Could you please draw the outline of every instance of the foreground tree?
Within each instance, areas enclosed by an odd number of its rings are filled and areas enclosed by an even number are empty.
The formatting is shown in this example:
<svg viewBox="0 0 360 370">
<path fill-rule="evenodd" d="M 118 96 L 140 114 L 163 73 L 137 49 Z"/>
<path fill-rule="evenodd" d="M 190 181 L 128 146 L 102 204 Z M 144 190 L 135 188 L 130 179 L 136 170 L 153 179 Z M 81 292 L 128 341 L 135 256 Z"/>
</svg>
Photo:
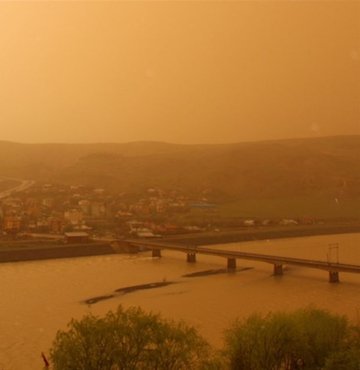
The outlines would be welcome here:
<svg viewBox="0 0 360 370">
<path fill-rule="evenodd" d="M 346 318 L 342 316 L 334 315 L 322 310 L 312 309 L 304 309 L 289 314 L 281 313 L 271 313 L 266 316 L 254 315 L 242 321 L 237 321 L 227 333 L 227 345 L 226 349 L 231 369 L 236 370 L 320 370 L 360 369 L 360 360 L 357 356 L 358 352 L 358 333 L 350 327 Z M 345 360 L 349 367 L 339 367 L 340 362 L 345 364 Z"/>
<path fill-rule="evenodd" d="M 219 366 L 211 358 L 209 345 L 199 336 L 194 328 L 189 327 L 182 323 L 177 323 L 161 319 L 159 315 L 146 313 L 139 308 L 130 308 L 126 310 L 121 307 L 115 312 L 109 312 L 103 319 L 89 314 L 79 321 L 73 320 L 69 323 L 67 331 L 59 331 L 56 336 L 50 354 L 53 370 L 150 370 L 215 369 Z"/>
<path fill-rule="evenodd" d="M 146 313 L 139 308 L 124 309 L 120 306 L 116 312 L 109 312 L 106 316 L 101 318 L 89 315 L 78 321 L 74 320 L 70 322 L 68 330 L 57 333 L 50 355 L 54 370 L 196 370 L 217 370 L 221 369 L 240 370 L 360 370 L 360 326 L 351 326 L 345 317 L 331 314 L 323 310 L 313 309 L 300 310 L 290 313 L 271 313 L 265 316 L 253 315 L 246 319 L 235 322 L 231 329 L 227 332 L 225 354 L 227 358 L 227 364 L 223 363 L 221 358 L 217 357 L 206 342 L 197 334 L 196 330 L 182 323 L 164 320 L 158 315 Z"/>
<path fill-rule="evenodd" d="M 325 366 L 322 370 L 360 370 L 360 349 L 352 348 L 333 353 L 327 360 Z"/>
<path fill-rule="evenodd" d="M 327 359 L 323 370 L 360 370 L 360 324 L 350 327 L 347 337 L 341 348 L 337 351 L 331 354 Z"/>
</svg>

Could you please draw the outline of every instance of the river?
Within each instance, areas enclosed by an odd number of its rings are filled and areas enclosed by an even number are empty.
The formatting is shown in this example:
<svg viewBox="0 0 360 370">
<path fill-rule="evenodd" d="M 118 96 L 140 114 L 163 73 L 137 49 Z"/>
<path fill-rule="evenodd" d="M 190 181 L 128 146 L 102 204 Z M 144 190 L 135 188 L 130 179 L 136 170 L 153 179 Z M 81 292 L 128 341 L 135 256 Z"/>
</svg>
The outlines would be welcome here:
<svg viewBox="0 0 360 370">
<path fill-rule="evenodd" d="M 244 317 L 254 312 L 287 311 L 310 305 L 348 315 L 352 321 L 360 318 L 360 275 L 340 273 L 341 284 L 329 284 L 327 272 L 299 267 L 286 267 L 282 277 L 272 277 L 272 265 L 259 262 L 238 260 L 238 268 L 248 268 L 238 272 L 188 278 L 182 275 L 198 271 L 225 268 L 226 260 L 219 257 L 199 255 L 197 264 L 187 264 L 183 253 L 164 250 L 162 259 L 152 259 L 149 253 L 135 255 L 114 255 L 55 260 L 9 263 L 0 264 L 0 370 L 38 370 L 42 368 L 41 351 L 47 353 L 57 330 L 64 329 L 71 318 L 79 318 L 86 313 L 101 315 L 121 304 L 127 307 L 133 305 L 140 306 L 147 311 L 160 312 L 165 318 L 181 319 L 194 326 L 215 346 L 220 347 L 223 341 L 223 332 L 236 317 Z M 228 244 L 210 247 L 314 259 L 328 260 L 329 244 L 339 243 L 339 262 L 360 264 L 360 234 L 344 234 Z M 177 283 L 156 289 L 138 291 L 89 305 L 83 303 L 86 299 L 114 293 L 116 289 L 133 285 L 155 282 L 165 280 Z M 336 250 L 332 249 L 329 259 L 336 260 Z"/>
</svg>

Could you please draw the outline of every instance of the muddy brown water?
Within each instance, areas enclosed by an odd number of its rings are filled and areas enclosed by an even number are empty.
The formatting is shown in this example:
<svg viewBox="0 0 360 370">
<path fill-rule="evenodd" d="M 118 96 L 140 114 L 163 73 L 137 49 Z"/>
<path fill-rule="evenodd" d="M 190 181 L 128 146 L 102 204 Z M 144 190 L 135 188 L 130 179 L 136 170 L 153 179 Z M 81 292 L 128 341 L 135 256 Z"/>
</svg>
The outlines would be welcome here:
<svg viewBox="0 0 360 370">
<path fill-rule="evenodd" d="M 9 263 L 0 264 L 0 370 L 37 370 L 42 368 L 41 351 L 47 353 L 57 330 L 64 329 L 71 318 L 79 318 L 89 311 L 99 316 L 121 304 L 127 307 L 132 305 L 139 306 L 148 311 L 159 312 L 166 318 L 181 319 L 194 326 L 216 347 L 222 346 L 224 331 L 236 317 L 245 317 L 253 312 L 286 311 L 310 305 L 348 315 L 351 320 L 357 320 L 360 316 L 360 275 L 341 273 L 339 284 L 328 284 L 328 272 L 298 267 L 287 266 L 282 277 L 272 277 L 272 264 L 237 260 L 239 271 L 235 273 L 196 274 L 192 277 L 182 277 L 196 272 L 221 270 L 226 266 L 226 260 L 220 257 L 198 255 L 198 262 L 194 264 L 185 263 L 185 255 L 179 252 L 165 251 L 162 259 L 152 259 L 148 253 L 133 256 L 114 255 L 55 260 Z M 360 234 L 344 234 L 219 245 L 210 247 L 295 257 L 335 261 L 337 257 L 336 243 L 338 244 L 339 260 L 344 263 L 360 264 Z M 117 294 L 117 289 L 164 281 L 173 282 L 154 289 L 142 289 L 133 291 L 129 294 Z M 90 305 L 83 303 L 89 299 L 104 296 L 111 297 Z"/>
</svg>

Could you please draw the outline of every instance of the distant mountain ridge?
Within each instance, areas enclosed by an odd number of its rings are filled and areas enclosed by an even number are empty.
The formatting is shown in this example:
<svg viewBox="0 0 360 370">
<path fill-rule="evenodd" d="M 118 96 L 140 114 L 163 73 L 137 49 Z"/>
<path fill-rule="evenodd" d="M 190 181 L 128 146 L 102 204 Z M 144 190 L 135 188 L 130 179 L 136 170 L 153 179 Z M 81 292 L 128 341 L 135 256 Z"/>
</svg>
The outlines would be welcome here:
<svg viewBox="0 0 360 370">
<path fill-rule="evenodd" d="M 107 188 L 114 191 L 128 192 L 141 191 L 149 187 L 160 187 L 166 189 L 180 188 L 189 192 L 207 189 L 226 198 L 308 196 L 360 197 L 360 136 L 340 136 L 332 137 L 270 141 L 215 145 L 184 145 L 150 142 L 139 142 L 123 144 L 20 144 L 0 141 L 0 175 L 39 180 L 98 186 Z"/>
</svg>

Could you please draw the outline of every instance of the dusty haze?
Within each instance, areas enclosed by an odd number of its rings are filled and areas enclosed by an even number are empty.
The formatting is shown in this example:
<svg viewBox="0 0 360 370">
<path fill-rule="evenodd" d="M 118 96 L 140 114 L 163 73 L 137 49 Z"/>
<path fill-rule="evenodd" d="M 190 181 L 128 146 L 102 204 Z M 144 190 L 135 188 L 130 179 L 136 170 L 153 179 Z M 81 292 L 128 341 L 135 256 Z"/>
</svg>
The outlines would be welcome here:
<svg viewBox="0 0 360 370">
<path fill-rule="evenodd" d="M 0 2 L 0 111 L 1 139 L 24 142 L 122 142 L 140 140 L 154 140 L 181 143 L 218 143 L 265 139 L 346 134 L 360 134 L 360 2 L 183 2 Z"/>
</svg>

